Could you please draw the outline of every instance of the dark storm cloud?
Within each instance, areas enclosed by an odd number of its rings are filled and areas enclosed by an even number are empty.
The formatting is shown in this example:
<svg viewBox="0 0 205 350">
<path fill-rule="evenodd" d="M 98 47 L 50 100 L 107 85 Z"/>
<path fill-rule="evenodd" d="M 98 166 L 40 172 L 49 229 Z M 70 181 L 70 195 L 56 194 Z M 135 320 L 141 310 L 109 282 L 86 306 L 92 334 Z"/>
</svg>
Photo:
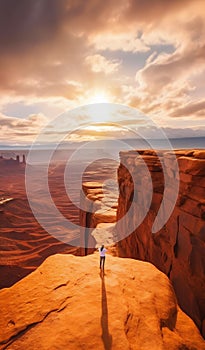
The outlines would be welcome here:
<svg viewBox="0 0 205 350">
<path fill-rule="evenodd" d="M 17 52 L 22 53 L 29 49 L 33 49 L 45 43 L 55 44 L 55 40 L 65 34 L 68 40 L 69 45 L 69 35 L 76 33 L 78 34 L 84 32 L 88 33 L 93 30 L 95 31 L 104 27 L 112 21 L 118 10 L 117 2 L 108 0 L 102 1 L 67 0 L 0 0 L 0 54 Z"/>
<path fill-rule="evenodd" d="M 170 1 L 158 0 L 130 0 L 129 5 L 125 14 L 126 18 L 130 17 L 128 18 L 135 20 L 136 20 L 136 16 L 137 18 L 150 23 L 158 21 L 163 19 L 165 17 L 163 16 L 168 16 L 172 15 L 172 13 L 182 9 L 186 6 L 190 4 L 193 0 L 179 0 L 181 1 L 175 0 Z"/>
<path fill-rule="evenodd" d="M 0 0 L 0 49 L 1 54 L 6 53 L 12 53 L 16 51 L 22 52 L 27 49 L 51 40 L 56 37 L 56 35 L 60 29 L 62 24 L 62 20 L 64 16 L 64 11 L 65 1 L 63 0 L 10 0 Z"/>
<path fill-rule="evenodd" d="M 0 0 L 0 46 L 1 54 L 6 53 L 11 53 L 16 51 L 21 52 L 27 49 L 31 49 L 43 44 L 53 41 L 65 31 L 70 31 L 78 34 L 84 32 L 88 35 L 93 32 L 104 31 L 112 29 L 114 32 L 116 29 L 124 31 L 124 24 L 128 25 L 130 20 L 137 21 L 150 22 L 150 18 L 157 20 L 167 14 L 171 14 L 172 11 L 176 11 L 192 1 L 190 0 L 176 0 L 168 2 L 161 0 L 133 0 L 127 1 L 117 0 L 90 0 L 88 1 L 82 0 L 5 0 Z"/>
</svg>

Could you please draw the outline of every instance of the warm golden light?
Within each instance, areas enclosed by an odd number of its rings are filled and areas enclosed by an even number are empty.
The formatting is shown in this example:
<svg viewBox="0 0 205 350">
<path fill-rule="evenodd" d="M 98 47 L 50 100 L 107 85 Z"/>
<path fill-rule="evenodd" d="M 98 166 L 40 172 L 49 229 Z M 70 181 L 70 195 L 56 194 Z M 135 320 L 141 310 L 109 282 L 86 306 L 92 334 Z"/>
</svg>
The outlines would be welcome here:
<svg viewBox="0 0 205 350">
<path fill-rule="evenodd" d="M 98 91 L 94 92 L 89 98 L 88 96 L 87 103 L 93 103 L 91 104 L 98 103 L 109 103 L 111 102 L 111 98 L 110 98 L 109 94 L 104 91 Z"/>
<path fill-rule="evenodd" d="M 95 90 L 92 92 L 90 91 L 84 99 L 84 105 L 87 105 L 86 110 L 90 121 L 97 123 L 107 122 L 111 120 L 112 120 L 111 114 L 113 109 L 111 101 L 111 96 L 106 91 L 100 90 Z"/>
</svg>

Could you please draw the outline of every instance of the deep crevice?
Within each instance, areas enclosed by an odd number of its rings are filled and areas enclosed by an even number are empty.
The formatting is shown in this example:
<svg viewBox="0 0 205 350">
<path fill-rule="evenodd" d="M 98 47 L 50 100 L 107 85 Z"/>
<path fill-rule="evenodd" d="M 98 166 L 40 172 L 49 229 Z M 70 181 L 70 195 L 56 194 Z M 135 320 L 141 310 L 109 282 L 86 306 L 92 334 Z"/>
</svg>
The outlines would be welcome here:
<svg viewBox="0 0 205 350">
<path fill-rule="evenodd" d="M 175 245 L 173 247 L 174 255 L 176 259 L 178 255 L 178 242 L 179 228 L 179 214 L 177 217 L 177 227 L 176 240 Z"/>
<path fill-rule="evenodd" d="M 64 283 L 54 288 L 53 290 L 56 290 L 62 287 L 63 287 L 67 286 L 69 282 L 68 283 Z"/>
</svg>

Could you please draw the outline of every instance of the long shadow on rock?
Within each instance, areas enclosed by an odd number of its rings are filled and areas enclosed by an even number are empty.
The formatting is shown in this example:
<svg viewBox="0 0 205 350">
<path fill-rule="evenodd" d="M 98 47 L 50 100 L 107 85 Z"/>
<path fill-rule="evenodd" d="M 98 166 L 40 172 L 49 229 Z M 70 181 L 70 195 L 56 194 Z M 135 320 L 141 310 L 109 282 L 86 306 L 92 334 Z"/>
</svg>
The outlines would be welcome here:
<svg viewBox="0 0 205 350">
<path fill-rule="evenodd" d="M 104 275 L 104 271 L 101 270 L 100 275 L 102 283 L 101 292 L 101 303 L 102 311 L 101 320 L 102 334 L 102 338 L 105 350 L 109 350 L 112 349 L 112 336 L 109 332 L 108 321 L 108 312 L 107 297 L 105 283 Z"/>
</svg>

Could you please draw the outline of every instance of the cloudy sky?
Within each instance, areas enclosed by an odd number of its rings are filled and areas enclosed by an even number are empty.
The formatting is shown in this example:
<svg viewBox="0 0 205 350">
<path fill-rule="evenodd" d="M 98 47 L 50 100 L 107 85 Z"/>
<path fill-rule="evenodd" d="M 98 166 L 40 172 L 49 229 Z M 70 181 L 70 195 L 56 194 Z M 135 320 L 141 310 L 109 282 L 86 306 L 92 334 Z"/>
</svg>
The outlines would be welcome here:
<svg viewBox="0 0 205 350">
<path fill-rule="evenodd" d="M 43 127 L 63 113 L 70 128 L 80 128 L 81 122 L 89 124 L 82 131 L 73 133 L 77 139 L 88 137 L 97 137 L 113 130 L 115 137 L 122 134 L 127 122 L 128 128 L 150 127 L 147 118 L 159 128 L 163 128 L 169 137 L 205 136 L 205 0 L 199 0 L 126 0 L 4 0 L 0 1 L 0 144 L 8 143 L 15 144 L 32 142 Z M 138 110 L 137 114 L 122 112 L 121 117 L 117 107 L 118 119 L 113 112 L 105 114 L 99 107 L 99 114 L 91 115 L 84 109 L 78 107 L 97 102 L 104 103 L 113 103 L 128 106 Z M 73 114 L 68 111 L 78 108 L 73 125 Z M 123 126 L 122 131 L 112 123 L 120 123 L 120 118 Z M 143 126 L 138 115 L 146 115 L 145 121 Z"/>
</svg>

